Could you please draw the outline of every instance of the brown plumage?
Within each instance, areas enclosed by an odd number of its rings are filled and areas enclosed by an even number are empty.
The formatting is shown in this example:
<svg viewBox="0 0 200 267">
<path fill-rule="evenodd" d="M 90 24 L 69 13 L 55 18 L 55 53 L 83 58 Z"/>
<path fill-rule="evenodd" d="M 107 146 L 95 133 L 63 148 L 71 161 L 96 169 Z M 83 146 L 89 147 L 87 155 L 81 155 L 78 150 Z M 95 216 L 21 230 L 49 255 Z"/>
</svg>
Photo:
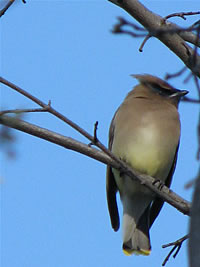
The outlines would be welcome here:
<svg viewBox="0 0 200 267">
<path fill-rule="evenodd" d="M 109 133 L 109 149 L 117 156 L 123 160 L 138 172 L 150 175 L 170 186 L 176 164 L 180 135 L 180 122 L 177 108 L 181 97 L 187 93 L 187 91 L 176 89 L 164 81 L 156 77 L 149 75 L 132 75 L 140 81 L 140 82 L 127 96 L 116 112 L 112 120 Z M 149 234 L 149 230 L 160 211 L 163 205 L 163 201 L 138 182 L 131 180 L 128 176 L 119 173 L 119 171 L 108 166 L 107 169 L 107 183 L 106 183 L 108 207 L 112 226 L 116 232 L 119 228 L 119 217 L 116 199 L 116 193 L 119 191 L 123 206 L 123 249 L 125 253 L 129 255 L 133 253 L 145 255 L 149 255 L 151 248 Z"/>
</svg>

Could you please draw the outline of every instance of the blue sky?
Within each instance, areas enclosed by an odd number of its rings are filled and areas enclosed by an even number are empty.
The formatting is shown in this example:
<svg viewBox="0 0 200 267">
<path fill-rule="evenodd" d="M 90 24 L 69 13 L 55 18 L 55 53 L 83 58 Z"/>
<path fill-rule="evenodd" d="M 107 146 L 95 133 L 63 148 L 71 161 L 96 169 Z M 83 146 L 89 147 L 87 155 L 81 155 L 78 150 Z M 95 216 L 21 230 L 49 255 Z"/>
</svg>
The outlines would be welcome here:
<svg viewBox="0 0 200 267">
<path fill-rule="evenodd" d="M 83 266 L 92 267 L 131 266 L 156 267 L 161 265 L 169 250 L 160 248 L 162 245 L 175 240 L 186 234 L 188 229 L 188 218 L 166 204 L 151 230 L 152 253 L 149 257 L 135 256 L 127 257 L 122 253 L 121 231 L 114 233 L 110 225 L 105 194 L 105 174 L 106 166 L 89 158 L 28 135 L 12 130 L 16 140 L 12 147 L 16 155 L 13 160 L 6 156 L 6 146 L 0 153 L 1 165 L 1 261 L 3 267 L 46 267 Z M 52 106 L 92 134 L 95 121 L 99 121 L 98 137 L 106 145 L 110 121 L 115 111 L 126 95 L 137 82 L 129 75 L 133 73 L 149 73 L 163 78 L 167 72 L 174 73 L 182 67 L 182 62 L 156 39 L 151 39 L 146 43 L 143 54 L 137 51 L 143 39 L 134 39 L 128 36 L 111 34 L 112 26 L 117 22 L 116 17 L 121 16 L 131 20 L 130 16 L 124 11 L 105 0 L 87 1 L 50 1 L 27 1 L 26 6 L 19 1 L 14 4 L 1 19 L 1 72 L 3 77 L 23 88 L 47 103 L 50 98 Z M 197 147 L 197 127 L 198 106 L 185 103 L 180 103 L 180 110 L 182 125 L 182 134 L 178 162 L 172 185 L 172 189 L 186 199 L 191 200 L 192 190 L 185 190 L 183 185 L 196 175 L 199 163 L 195 159 Z M 23 119 L 41 126 L 88 143 L 85 139 L 67 125 L 50 115 L 43 113 L 25 114 Z M 162 16 L 181 11 L 197 11 L 199 7 L 198 1 L 182 1 L 159 1 L 148 1 L 147 7 Z M 1 86 L 1 109 L 16 108 L 34 108 L 35 104 L 5 86 Z M 167 266 L 187 266 L 187 250 L 185 242 L 176 259 L 171 258 Z M 180 78 L 170 81 L 175 87 L 190 90 L 190 97 L 197 97 L 194 85 L 191 81 L 185 85 Z M 171 20 L 182 25 L 190 25 L 200 17 L 195 16 L 183 21 L 178 17 Z"/>
</svg>

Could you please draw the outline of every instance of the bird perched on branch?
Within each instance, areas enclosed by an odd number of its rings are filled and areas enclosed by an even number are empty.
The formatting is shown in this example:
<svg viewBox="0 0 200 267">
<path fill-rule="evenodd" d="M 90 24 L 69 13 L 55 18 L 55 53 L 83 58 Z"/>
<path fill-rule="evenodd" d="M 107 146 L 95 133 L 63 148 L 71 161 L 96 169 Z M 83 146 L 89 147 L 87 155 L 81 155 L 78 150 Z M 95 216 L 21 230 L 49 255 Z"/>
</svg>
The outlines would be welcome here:
<svg viewBox="0 0 200 267">
<path fill-rule="evenodd" d="M 176 164 L 180 135 L 180 122 L 178 110 L 178 105 L 182 96 L 186 95 L 189 91 L 176 89 L 164 81 L 156 77 L 149 75 L 132 75 L 140 82 L 133 90 L 129 92 L 125 99 L 116 112 L 111 123 L 109 133 L 109 149 L 118 157 L 140 173 L 149 175 L 159 180 L 167 186 L 170 186 Z M 112 227 L 116 232 L 119 228 L 119 217 L 116 199 L 116 194 L 119 190 L 120 197 L 123 205 L 123 250 L 126 255 L 137 254 L 150 255 L 151 249 L 149 230 L 160 211 L 164 202 L 146 187 L 118 170 L 108 166 L 107 169 L 107 180 L 106 185 L 108 206 Z"/>
</svg>

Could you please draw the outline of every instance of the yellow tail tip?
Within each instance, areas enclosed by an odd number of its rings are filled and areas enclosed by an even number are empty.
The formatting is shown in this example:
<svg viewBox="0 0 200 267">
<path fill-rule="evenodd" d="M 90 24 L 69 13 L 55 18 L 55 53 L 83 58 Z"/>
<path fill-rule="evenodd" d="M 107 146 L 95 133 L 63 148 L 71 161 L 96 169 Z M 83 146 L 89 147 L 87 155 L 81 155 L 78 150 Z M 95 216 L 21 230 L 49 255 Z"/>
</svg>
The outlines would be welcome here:
<svg viewBox="0 0 200 267">
<path fill-rule="evenodd" d="M 146 250 L 142 249 L 138 250 L 127 250 L 123 249 L 124 254 L 127 256 L 131 256 L 133 254 L 138 255 L 149 256 L 151 252 L 151 250 Z"/>
</svg>

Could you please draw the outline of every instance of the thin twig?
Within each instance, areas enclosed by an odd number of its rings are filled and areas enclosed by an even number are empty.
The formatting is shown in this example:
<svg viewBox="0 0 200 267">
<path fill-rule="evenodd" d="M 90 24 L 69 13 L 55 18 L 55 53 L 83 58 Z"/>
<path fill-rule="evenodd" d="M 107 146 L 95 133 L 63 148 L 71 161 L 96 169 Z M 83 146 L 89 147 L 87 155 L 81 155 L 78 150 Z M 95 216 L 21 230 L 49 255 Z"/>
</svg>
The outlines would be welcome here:
<svg viewBox="0 0 200 267">
<path fill-rule="evenodd" d="M 75 123 L 51 107 L 51 103 L 49 101 L 48 105 L 47 105 L 39 99 L 29 93 L 23 89 L 10 82 L 2 77 L 0 77 L 0 83 L 1 83 L 13 89 L 23 95 L 37 104 L 43 108 L 47 109 L 49 113 L 50 113 L 69 125 L 93 143 L 94 143 L 94 137 L 90 134 Z M 120 164 L 121 164 L 121 161 L 108 150 L 103 144 L 98 141 L 94 144 L 98 147 L 113 159 Z"/>
<path fill-rule="evenodd" d="M 170 14 L 164 17 L 163 20 L 165 21 L 170 18 L 173 17 L 180 17 L 185 20 L 186 20 L 186 17 L 185 16 L 197 15 L 200 14 L 200 11 L 196 11 L 198 12 L 178 12 Z"/>
<path fill-rule="evenodd" d="M 97 135 L 98 124 L 98 121 L 96 121 L 94 127 L 94 142 L 95 144 L 98 140 Z"/>
<path fill-rule="evenodd" d="M 185 66 L 182 68 L 180 68 L 182 69 L 177 72 L 173 74 L 166 73 L 165 78 L 167 80 L 172 79 L 170 78 L 175 78 L 183 74 L 187 69 L 187 67 Z"/>
<path fill-rule="evenodd" d="M 98 125 L 98 121 L 96 121 L 94 125 L 94 141 L 89 143 L 88 145 L 90 146 L 94 145 L 98 142 L 97 133 Z"/>
<path fill-rule="evenodd" d="M 180 250 L 181 247 L 183 242 L 190 237 L 188 236 L 190 235 L 185 235 L 185 236 L 175 241 L 168 244 L 162 246 L 162 248 L 164 248 L 168 247 L 173 246 L 173 247 L 170 251 L 165 259 L 162 264 L 162 266 L 166 266 L 165 265 L 174 251 L 175 251 L 174 256 L 173 254 L 173 258 L 175 258 Z"/>
<path fill-rule="evenodd" d="M 38 108 L 34 109 L 20 109 L 6 110 L 0 111 L 0 115 L 8 114 L 9 113 L 13 113 L 18 114 L 22 113 L 37 112 L 47 112 L 48 110 L 44 108 Z"/>
<path fill-rule="evenodd" d="M 144 28 L 140 27 L 137 25 L 128 21 L 121 17 L 118 17 L 118 21 L 120 21 L 116 24 L 115 24 L 113 28 L 112 33 L 119 34 L 127 34 L 132 36 L 133 37 L 145 37 L 147 35 L 147 31 Z M 122 29 L 123 26 L 129 26 L 133 28 L 137 32 L 143 32 L 141 33 L 137 33 Z"/>
<path fill-rule="evenodd" d="M 200 104 L 200 99 L 194 99 L 187 97 L 183 97 L 181 101 L 189 103 L 195 103 Z"/>
<path fill-rule="evenodd" d="M 166 80 L 180 76 L 187 70 L 187 68 L 185 65 L 181 70 L 173 74 L 166 73 L 165 78 Z M 199 104 L 200 102 L 200 96 L 199 99 L 194 99 L 184 96 L 186 97 L 183 97 L 181 101 L 191 103 L 195 103 Z M 188 81 L 192 74 L 191 72 L 186 78 L 184 81 L 185 84 L 187 80 Z M 198 80 L 196 77 L 195 81 L 196 85 L 197 89 L 199 86 L 196 84 L 198 84 Z M 199 88 L 198 91 L 200 91 Z"/>
<path fill-rule="evenodd" d="M 139 51 L 142 52 L 143 52 L 143 48 L 145 44 L 152 36 L 148 34 L 144 39 L 140 47 L 139 46 Z"/>
<path fill-rule="evenodd" d="M 194 70 L 192 65 L 190 61 L 190 57 L 183 48 L 182 45 L 186 39 L 190 42 L 194 44 L 196 35 L 193 33 L 196 32 L 199 27 L 198 23 L 190 27 L 184 28 L 180 27 L 173 23 L 168 22 L 168 23 L 162 25 L 162 17 L 154 13 L 150 10 L 145 7 L 140 1 L 127 1 L 111 0 L 107 0 L 118 6 L 126 11 L 139 23 L 144 27 L 149 34 L 155 37 L 165 45 L 182 60 L 187 67 L 191 70 L 200 78 L 200 68 Z M 190 46 L 186 44 L 191 55 L 193 54 L 193 50 Z M 197 65 L 200 65 L 200 56 L 197 54 Z M 135 34 L 138 34 L 137 30 Z M 200 47 L 200 42 L 198 44 Z M 188 32 L 192 32 L 191 34 Z"/>
<path fill-rule="evenodd" d="M 144 28 L 141 27 L 134 23 L 130 22 L 127 20 L 121 17 L 118 17 L 119 22 L 118 23 L 114 25 L 112 32 L 117 34 L 119 33 L 131 35 L 133 37 L 145 37 L 148 31 Z M 153 36 L 157 36 L 168 33 L 172 34 L 176 33 L 178 34 L 182 32 L 184 32 L 197 31 L 199 28 L 200 21 L 197 21 L 197 22 L 190 26 L 185 28 L 180 27 L 176 26 L 176 28 L 173 24 L 169 24 L 171 25 L 170 29 L 169 27 L 165 28 L 161 28 L 154 30 L 149 30 L 149 35 Z M 133 32 L 122 29 L 123 26 L 128 26 L 132 28 L 136 32 Z"/>
<path fill-rule="evenodd" d="M 191 78 L 192 78 L 193 74 L 194 73 L 190 72 L 187 77 L 183 80 L 183 83 L 188 83 Z"/>
<path fill-rule="evenodd" d="M 148 32 L 145 28 L 140 27 L 137 25 L 128 21 L 121 17 L 118 17 L 119 22 L 116 24 L 114 26 L 112 33 L 119 34 L 125 34 L 129 35 L 134 38 L 139 37 L 145 37 L 140 47 L 139 46 L 139 51 L 142 52 L 145 44 L 149 38 L 161 36 L 161 35 L 170 33 L 172 34 L 176 33 L 181 35 L 181 33 L 192 31 L 197 31 L 197 35 L 198 37 L 199 26 L 198 22 L 189 27 L 185 28 L 177 27 L 176 25 L 170 24 L 170 27 L 161 28 L 154 30 L 149 30 L 148 28 Z M 182 43 L 187 51 L 188 57 L 190 60 L 191 54 L 188 47 L 185 43 L 182 42 Z M 195 48 L 197 52 L 197 48 L 200 44 L 199 40 L 200 39 L 196 38 L 195 43 Z M 124 29 L 125 26 L 131 27 L 133 31 L 125 29 Z M 193 72 L 197 72 L 198 74 L 198 65 L 196 68 L 194 67 Z M 197 53 L 195 53 L 195 58 L 197 58 Z M 196 66 L 196 65 L 193 64 L 193 66 Z M 162 25 L 162 20 L 161 23 Z"/>
<path fill-rule="evenodd" d="M 4 8 L 0 10 L 0 17 L 2 17 L 9 8 L 15 1 L 16 0 L 9 0 L 9 1 Z"/>
<path fill-rule="evenodd" d="M 196 29 L 197 30 L 199 28 L 200 24 L 200 20 L 197 21 L 190 26 L 189 26 L 188 30 L 190 31 L 192 29 Z"/>
</svg>

